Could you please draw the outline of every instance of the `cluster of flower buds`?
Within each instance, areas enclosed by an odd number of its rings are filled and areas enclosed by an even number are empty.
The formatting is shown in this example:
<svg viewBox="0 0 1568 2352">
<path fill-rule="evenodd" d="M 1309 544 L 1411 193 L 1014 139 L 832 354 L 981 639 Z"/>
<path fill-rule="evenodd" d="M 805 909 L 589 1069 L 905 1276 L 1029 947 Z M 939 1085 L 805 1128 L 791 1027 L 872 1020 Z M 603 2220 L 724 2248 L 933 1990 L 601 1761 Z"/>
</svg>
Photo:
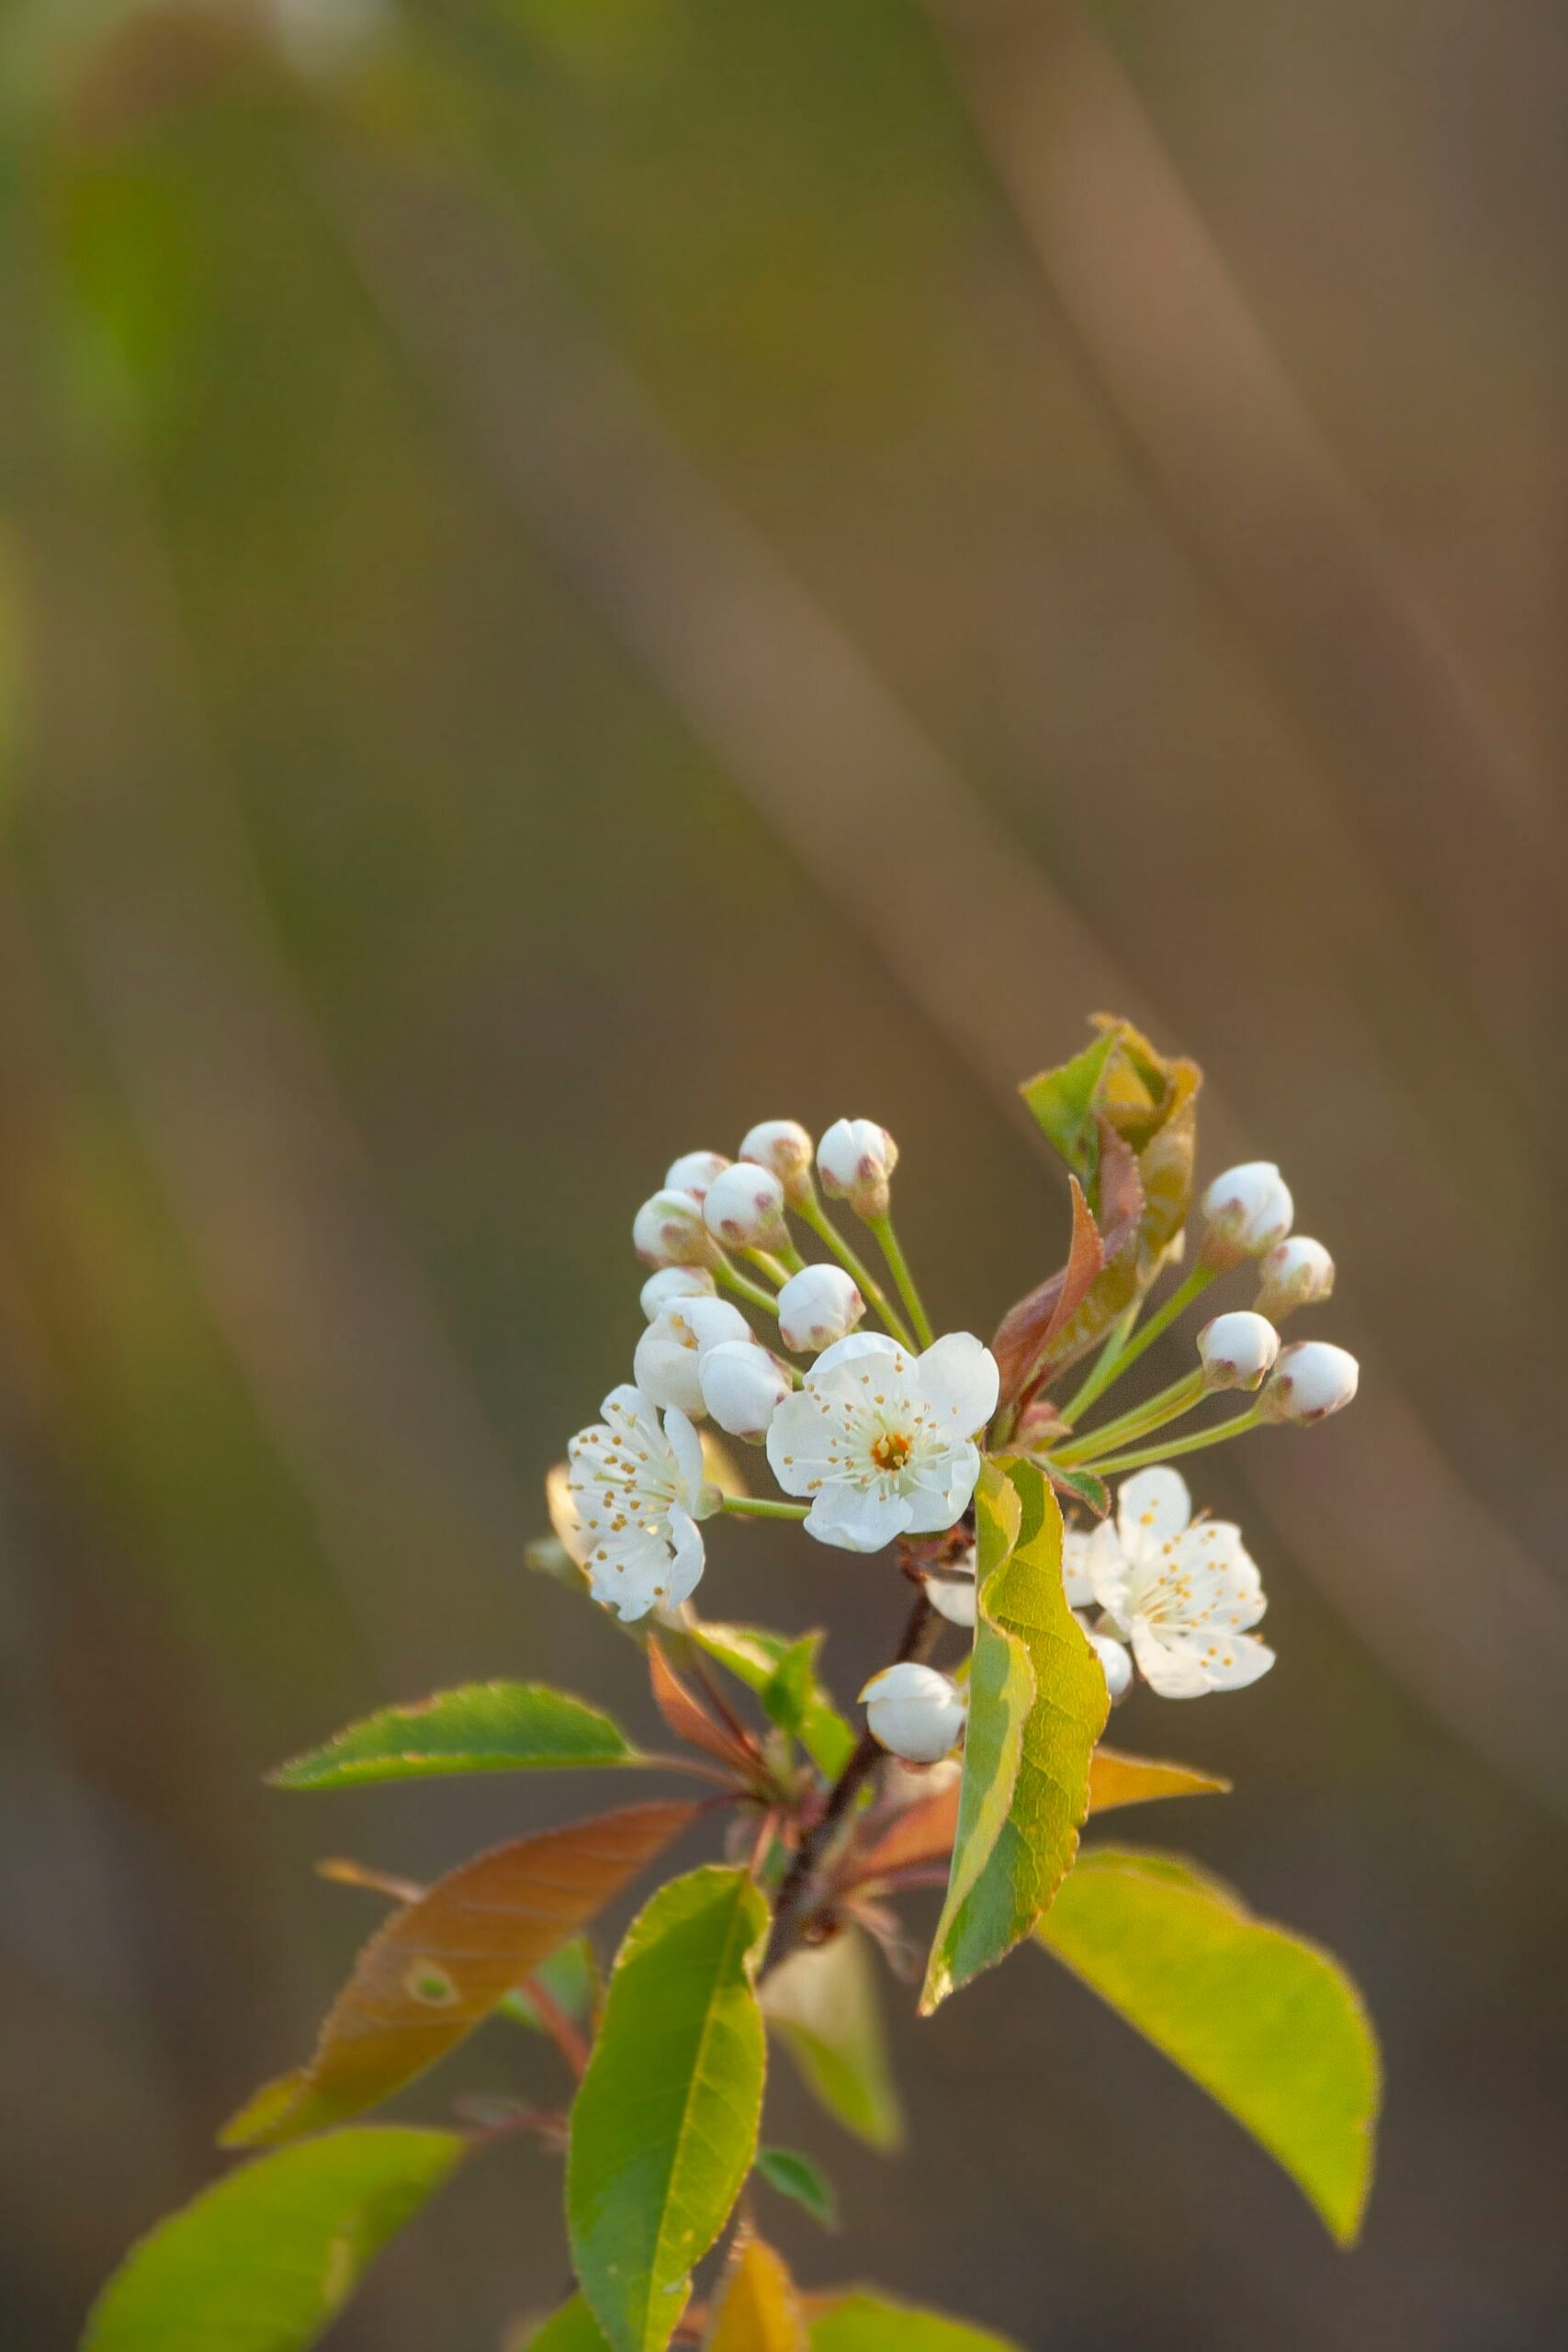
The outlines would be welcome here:
<svg viewBox="0 0 1568 2352">
<path fill-rule="evenodd" d="M 890 1223 L 897 1145 L 877 1121 L 839 1119 L 818 1142 L 795 1120 L 770 1120 L 750 1128 L 733 1159 L 710 1149 L 682 1153 L 633 1220 L 633 1245 L 649 1267 L 631 1384 L 611 1392 L 601 1421 L 571 1440 L 560 1529 L 595 1596 L 628 1618 L 681 1605 L 703 1572 L 701 1521 L 717 1510 L 795 1519 L 820 1544 L 871 1554 L 904 1538 L 949 1537 L 925 1549 L 924 1592 L 936 1614 L 963 1630 L 976 1624 L 977 1600 L 970 1508 L 999 1392 L 997 1360 L 971 1332 L 934 1336 Z M 1280 1321 L 1332 1294 L 1334 1263 L 1320 1242 L 1292 1234 L 1293 1201 L 1277 1166 L 1255 1161 L 1225 1170 L 1201 1196 L 1202 1243 L 1179 1287 L 1134 1335 L 1121 1331 L 1072 1405 L 1035 1400 L 1010 1438 L 1070 1488 L 1125 1469 L 1111 1513 L 1091 1529 L 1067 1528 L 1064 1557 L 1065 1595 L 1118 1702 L 1140 1680 L 1168 1698 L 1244 1687 L 1273 1662 L 1254 1629 L 1265 1609 L 1260 1577 L 1235 1527 L 1194 1513 L 1186 1483 L 1167 1459 L 1267 1422 L 1314 1423 L 1354 1396 L 1358 1366 L 1345 1350 L 1316 1340 L 1281 1345 Z M 1160 1395 L 1088 1431 L 1077 1426 L 1089 1405 L 1211 1282 L 1251 1261 L 1258 1267 L 1255 1304 L 1216 1315 L 1198 1333 L 1196 1368 Z M 908 1658 L 872 1678 L 862 1693 L 871 1734 L 895 1755 L 922 1767 L 948 1755 L 963 1736 L 967 1700 L 952 1677 Z M 707 1476 L 698 1423 L 763 1448 L 784 1500 L 722 1494 Z M 1238 1418 L 1176 1440 L 1159 1433 L 1210 1396 L 1231 1390 L 1248 1399 Z M 864 1225 L 886 1262 L 886 1287 L 829 1214 L 825 1199 Z M 1164 1262 L 1179 1264 L 1179 1235 Z"/>
</svg>

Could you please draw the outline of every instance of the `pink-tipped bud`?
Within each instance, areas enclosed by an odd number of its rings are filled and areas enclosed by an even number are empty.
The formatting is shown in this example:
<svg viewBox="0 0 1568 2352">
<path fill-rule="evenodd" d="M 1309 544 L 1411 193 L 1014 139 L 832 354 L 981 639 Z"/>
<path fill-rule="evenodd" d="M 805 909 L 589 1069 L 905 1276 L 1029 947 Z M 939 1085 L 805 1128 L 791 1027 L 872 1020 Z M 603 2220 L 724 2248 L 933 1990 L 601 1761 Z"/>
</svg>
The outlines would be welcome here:
<svg viewBox="0 0 1568 2352">
<path fill-rule="evenodd" d="M 1280 1353 L 1280 1336 L 1271 1323 L 1256 1311 L 1232 1311 L 1213 1319 L 1199 1334 L 1198 1348 L 1207 1389 L 1258 1389 Z"/>
<path fill-rule="evenodd" d="M 704 1220 L 703 1206 L 690 1192 L 669 1187 L 652 1195 L 638 1210 L 631 1231 L 635 1249 L 643 1261 L 656 1268 L 709 1266 L 718 1263 L 718 1250 Z"/>
<path fill-rule="evenodd" d="M 1276 1244 L 1264 1257 L 1259 1267 L 1259 1289 L 1256 1304 L 1258 1310 L 1278 1322 L 1298 1308 L 1325 1302 L 1332 1294 L 1336 1273 L 1334 1261 L 1323 1244 L 1307 1237 L 1292 1236 Z"/>
<path fill-rule="evenodd" d="M 1345 1349 L 1328 1342 L 1309 1340 L 1284 1347 L 1260 1401 L 1264 1418 L 1309 1425 L 1336 1413 L 1354 1398 L 1359 1379 L 1358 1360 Z"/>
<path fill-rule="evenodd" d="M 784 1212 L 784 1195 L 781 1182 L 772 1171 L 750 1162 L 739 1162 L 726 1169 L 712 1183 L 702 1207 L 710 1234 L 730 1248 L 773 1250 L 789 1246 Z"/>
<path fill-rule="evenodd" d="M 700 1202 L 704 1200 L 715 1179 L 731 1164 L 724 1155 L 707 1150 L 696 1150 L 681 1155 L 671 1164 L 664 1180 L 666 1188 L 687 1191 Z"/>
<path fill-rule="evenodd" d="M 780 1290 L 777 1300 L 780 1331 L 785 1346 L 799 1352 L 818 1353 L 851 1332 L 864 1316 L 864 1300 L 852 1277 L 840 1266 L 814 1263 L 790 1278 Z"/>
<path fill-rule="evenodd" d="M 809 1193 L 813 1149 L 812 1137 L 801 1124 L 791 1120 L 773 1120 L 758 1124 L 750 1129 L 740 1144 L 738 1159 L 767 1168 L 779 1180 L 790 1200 L 805 1198 Z"/>
<path fill-rule="evenodd" d="M 823 1187 L 830 1197 L 845 1199 L 859 1216 L 868 1220 L 886 1215 L 890 1199 L 890 1178 L 899 1156 L 892 1136 L 875 1121 L 863 1119 L 839 1119 L 825 1132 L 818 1147 L 817 1162 Z"/>
<path fill-rule="evenodd" d="M 1224 1270 L 1249 1257 L 1260 1257 L 1289 1233 L 1293 1216 L 1293 1200 L 1275 1163 L 1253 1162 L 1233 1167 L 1213 1181 L 1202 1197 L 1201 1212 L 1207 1226 L 1203 1255 L 1209 1265 Z"/>
</svg>

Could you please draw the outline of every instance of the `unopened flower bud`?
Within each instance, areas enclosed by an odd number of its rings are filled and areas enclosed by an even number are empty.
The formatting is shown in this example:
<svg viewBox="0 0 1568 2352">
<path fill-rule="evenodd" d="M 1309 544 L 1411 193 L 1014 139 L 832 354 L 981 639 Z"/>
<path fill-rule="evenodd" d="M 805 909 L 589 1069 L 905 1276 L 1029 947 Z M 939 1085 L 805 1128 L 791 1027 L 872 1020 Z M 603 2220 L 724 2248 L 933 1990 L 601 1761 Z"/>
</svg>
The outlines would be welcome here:
<svg viewBox="0 0 1568 2352">
<path fill-rule="evenodd" d="M 650 1275 L 640 1290 L 640 1303 L 646 1317 L 650 1323 L 667 1307 L 684 1298 L 713 1295 L 715 1290 L 714 1277 L 705 1269 L 691 1266 L 666 1266 Z"/>
<path fill-rule="evenodd" d="M 695 1419 L 706 1409 L 700 1377 L 701 1358 L 711 1349 L 732 1340 L 754 1344 L 747 1321 L 737 1307 L 716 1297 L 692 1297 L 676 1301 L 660 1312 L 639 1339 L 634 1356 L 634 1381 L 646 1398 L 660 1408 L 674 1407 Z"/>
<path fill-rule="evenodd" d="M 1203 1253 L 1206 1263 L 1222 1271 L 1249 1257 L 1262 1256 L 1289 1233 L 1293 1216 L 1293 1200 L 1275 1163 L 1253 1162 L 1235 1166 L 1213 1180 L 1203 1195 L 1201 1208 L 1208 1227 Z"/>
<path fill-rule="evenodd" d="M 802 1198 L 809 1192 L 813 1150 L 812 1137 L 799 1123 L 790 1120 L 772 1120 L 752 1126 L 742 1140 L 738 1156 L 742 1162 L 753 1162 L 771 1170 L 780 1180 L 789 1199 Z"/>
<path fill-rule="evenodd" d="M 635 1249 L 643 1261 L 659 1268 L 672 1266 L 711 1266 L 718 1260 L 715 1240 L 704 1221 L 703 1205 L 690 1192 L 669 1187 L 652 1195 L 638 1210 L 631 1231 Z"/>
<path fill-rule="evenodd" d="M 829 1264 L 813 1264 L 790 1278 L 780 1290 L 777 1300 L 780 1332 L 786 1347 L 801 1352 L 818 1352 L 852 1330 L 864 1314 L 864 1302 L 855 1282 L 842 1268 Z"/>
<path fill-rule="evenodd" d="M 933 1763 L 949 1754 L 964 1729 L 968 1702 L 950 1678 L 931 1667 L 907 1661 L 890 1667 L 870 1679 L 860 1694 L 873 1736 L 886 1750 L 910 1762 Z"/>
<path fill-rule="evenodd" d="M 703 1401 L 715 1420 L 729 1434 L 756 1443 L 763 1441 L 776 1408 L 791 1392 L 791 1380 L 763 1347 L 751 1340 L 727 1340 L 700 1354 L 699 1379 Z"/>
<path fill-rule="evenodd" d="M 1284 1347 L 1260 1401 L 1262 1413 L 1268 1419 L 1310 1425 L 1348 1405 L 1357 1392 L 1359 1373 L 1357 1359 L 1345 1349 L 1325 1341 L 1307 1340 Z"/>
<path fill-rule="evenodd" d="M 876 1122 L 865 1119 L 839 1119 L 825 1132 L 818 1147 L 817 1162 L 823 1187 L 830 1197 L 846 1199 L 861 1218 L 870 1220 L 886 1215 L 890 1198 L 889 1180 L 898 1159 L 897 1148 L 890 1134 Z"/>
<path fill-rule="evenodd" d="M 1324 1302 L 1332 1295 L 1335 1278 L 1335 1262 L 1324 1244 L 1306 1237 L 1292 1236 L 1276 1244 L 1264 1257 L 1259 1267 L 1259 1288 L 1256 1306 L 1277 1322 L 1298 1308 Z"/>
<path fill-rule="evenodd" d="M 1229 1312 L 1213 1319 L 1200 1333 L 1197 1344 L 1208 1390 L 1258 1388 L 1280 1353 L 1280 1337 L 1273 1325 L 1258 1313 L 1244 1310 Z"/>
<path fill-rule="evenodd" d="M 947 1621 L 961 1628 L 973 1629 L 977 1622 L 976 1579 L 972 1572 L 967 1575 L 948 1576 L 928 1575 L 924 1580 L 925 1595 L 931 1607 Z"/>
<path fill-rule="evenodd" d="M 784 1188 L 773 1172 L 750 1162 L 739 1162 L 727 1168 L 716 1178 L 704 1201 L 702 1209 L 710 1233 L 720 1241 L 734 1248 L 772 1250 L 789 1246 L 784 1214 Z"/>
<path fill-rule="evenodd" d="M 1134 1666 L 1129 1651 L 1122 1644 L 1109 1634 L 1090 1632 L 1088 1638 L 1104 1674 L 1111 1700 L 1113 1705 L 1125 1696 L 1134 1680 Z"/>
<path fill-rule="evenodd" d="M 731 1162 L 723 1155 L 710 1150 L 697 1150 L 683 1154 L 673 1161 L 666 1172 L 664 1182 L 666 1187 L 688 1192 L 700 1202 L 704 1200 L 714 1181 Z"/>
</svg>

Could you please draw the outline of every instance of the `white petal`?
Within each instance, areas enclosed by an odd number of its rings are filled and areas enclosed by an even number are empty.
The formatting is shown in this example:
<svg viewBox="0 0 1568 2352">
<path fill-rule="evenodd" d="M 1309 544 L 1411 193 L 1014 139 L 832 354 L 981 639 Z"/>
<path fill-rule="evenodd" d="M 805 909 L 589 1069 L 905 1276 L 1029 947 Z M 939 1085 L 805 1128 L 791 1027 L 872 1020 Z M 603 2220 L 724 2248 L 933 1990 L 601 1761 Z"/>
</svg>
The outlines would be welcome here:
<svg viewBox="0 0 1568 2352">
<path fill-rule="evenodd" d="M 974 1577 L 947 1577 L 927 1576 L 924 1588 L 929 1603 L 947 1621 L 962 1628 L 973 1628 L 976 1621 L 976 1586 Z"/>
<path fill-rule="evenodd" d="M 1168 1698 L 1192 1698 L 1206 1694 L 1212 1687 L 1197 1653 L 1189 1646 L 1189 1637 L 1179 1635 L 1170 1640 L 1163 1639 L 1141 1619 L 1132 1628 L 1132 1646 L 1140 1672 L 1156 1694 Z"/>
<path fill-rule="evenodd" d="M 1179 1473 L 1164 1464 L 1140 1471 L 1123 1481 L 1119 1491 L 1116 1518 L 1123 1546 L 1132 1551 L 1143 1538 L 1160 1544 L 1184 1532 L 1191 1518 L 1191 1504 L 1189 1489 Z"/>
<path fill-rule="evenodd" d="M 897 1494 L 888 1497 L 846 1485 L 824 1488 L 816 1498 L 804 1525 L 807 1532 L 824 1544 L 866 1555 L 882 1549 L 910 1528 L 910 1504 L 908 1497 Z"/>
<path fill-rule="evenodd" d="M 1212 1690 L 1227 1690 L 1244 1688 L 1259 1679 L 1275 1662 L 1275 1652 L 1262 1641 L 1246 1633 L 1216 1636 L 1218 1656 L 1206 1658 L 1205 1669 Z"/>
<path fill-rule="evenodd" d="M 1085 1539 L 1081 1567 L 1089 1586 L 1090 1595 L 1100 1607 L 1120 1621 L 1123 1618 L 1131 1571 L 1115 1525 L 1109 1521 L 1102 1522 Z"/>
<path fill-rule="evenodd" d="M 1075 1609 L 1087 1608 L 1092 1604 L 1095 1595 L 1089 1566 L 1090 1548 L 1094 1541 L 1094 1532 L 1069 1529 L 1064 1534 L 1063 1563 L 1064 1589 L 1069 1606 Z"/>
<path fill-rule="evenodd" d="M 677 1408 L 696 1418 L 705 1410 L 701 1390 L 698 1351 L 668 1334 L 669 1315 L 662 1315 L 638 1340 L 634 1355 L 634 1372 L 638 1388 L 658 1406 Z"/>
<path fill-rule="evenodd" d="M 612 1390 L 603 1401 L 601 1408 L 606 1421 L 626 1434 L 634 1434 L 644 1443 L 651 1442 L 657 1438 L 658 1421 L 651 1401 L 634 1385 L 624 1382 Z"/>
<path fill-rule="evenodd" d="M 705 1484 L 705 1469 L 702 1442 L 687 1415 L 678 1408 L 671 1408 L 664 1414 L 663 1430 L 684 1488 L 687 1508 L 692 1509 L 702 1495 Z"/>
<path fill-rule="evenodd" d="M 898 1358 L 906 1367 L 913 1361 L 900 1344 L 890 1337 L 880 1333 L 853 1332 L 836 1341 L 821 1353 L 808 1377 L 813 1384 L 841 1364 L 872 1354 Z"/>
<path fill-rule="evenodd" d="M 981 1457 L 977 1448 L 967 1440 L 953 1448 L 941 1464 L 941 1478 L 935 1481 L 920 1478 L 906 1494 L 911 1511 L 907 1524 L 910 1532 L 939 1532 L 955 1524 L 972 1498 L 981 1468 Z"/>
<path fill-rule="evenodd" d="M 807 1389 L 795 1392 L 777 1408 L 767 1432 L 766 1453 L 773 1475 L 787 1495 L 802 1496 L 814 1491 L 814 1482 L 840 1475 L 839 1465 L 827 1461 L 827 1447 L 833 1440 L 833 1428 L 818 1402 Z"/>
<path fill-rule="evenodd" d="M 660 1598 L 662 1606 L 674 1607 L 686 1600 L 700 1580 L 705 1567 L 705 1544 L 701 1533 L 686 1512 L 676 1505 L 668 1515 L 673 1548 L 665 1592 Z"/>
<path fill-rule="evenodd" d="M 924 1397 L 939 1417 L 941 1425 L 955 1436 L 969 1437 L 984 1426 L 996 1409 L 999 1382 L 998 1366 L 989 1350 L 973 1334 L 956 1331 L 939 1338 L 913 1364 L 909 1384 L 912 1393 Z"/>
</svg>

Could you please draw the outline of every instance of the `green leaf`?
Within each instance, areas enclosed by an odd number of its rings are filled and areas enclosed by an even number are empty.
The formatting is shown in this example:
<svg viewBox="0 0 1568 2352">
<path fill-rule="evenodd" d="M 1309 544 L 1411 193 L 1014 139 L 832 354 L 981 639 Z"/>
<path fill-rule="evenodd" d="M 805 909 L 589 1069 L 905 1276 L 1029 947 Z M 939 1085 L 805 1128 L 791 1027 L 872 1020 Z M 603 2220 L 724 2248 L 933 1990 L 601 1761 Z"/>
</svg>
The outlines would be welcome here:
<svg viewBox="0 0 1568 2352">
<path fill-rule="evenodd" d="M 628 1931 L 612 1973 L 600 2034 L 573 2109 L 567 2174 L 567 2214 L 575 2269 L 584 2295 L 615 2352 L 662 2352 L 685 2306 L 690 2271 L 720 2233 L 754 2159 L 765 2065 L 765 2035 L 753 1982 L 770 1919 L 764 1897 L 745 1872 L 709 1866 L 673 1881 L 656 1894 Z"/>
<path fill-rule="evenodd" d="M 822 1637 L 818 1633 L 795 1643 L 761 1628 L 702 1623 L 690 1627 L 690 1638 L 759 1696 L 770 1718 L 796 1737 L 825 1778 L 835 1780 L 855 1744 L 856 1733 L 833 1704 L 815 1672 L 816 1654 Z"/>
<path fill-rule="evenodd" d="M 834 2189 L 818 2166 L 802 2153 L 782 2147 L 765 2147 L 758 2150 L 755 2168 L 775 2191 L 802 2205 L 823 2227 L 831 2230 L 838 2227 L 838 2206 Z"/>
<path fill-rule="evenodd" d="M 1033 1928 L 1072 1866 L 1089 1803 L 1090 1758 L 1110 1710 L 1104 1675 L 1066 1602 L 1061 1574 L 1062 1521 L 1048 1482 L 1030 1463 L 1013 1463 L 1003 1472 L 988 1464 L 976 1495 L 979 1584 L 975 1656 L 959 1814 L 948 1892 L 933 1945 L 920 2006 L 927 2014 L 972 1976 L 998 1961 Z M 1026 1689 L 1022 1721 L 1018 1722 L 1019 1689 Z M 1009 1778 L 1007 1764 L 1016 1741 L 1019 1751 Z M 999 1825 L 996 1819 L 1000 1792 L 1007 1792 Z M 1002 1542 L 1010 1524 L 1017 1539 Z"/>
<path fill-rule="evenodd" d="M 808 2352 L 807 2323 L 803 2304 L 786 2264 L 777 2251 L 748 2230 L 740 2233 L 715 2295 L 703 2352 Z"/>
<path fill-rule="evenodd" d="M 1232 2114 L 1290 2173 L 1341 2245 L 1354 2241 L 1371 2182 L 1382 2074 L 1374 2032 L 1354 1983 L 1327 1953 L 1278 1926 L 1257 1918 L 1229 1888 L 1178 1858 L 1131 1849 L 1098 1848 L 1085 1854 L 1038 1931 L 1040 1941 Z"/>
<path fill-rule="evenodd" d="M 462 2136 L 447 2132 L 398 2127 L 349 2129 L 254 2160 L 232 2172 L 158 2226 L 134 2248 L 103 2290 L 87 2321 L 80 2352 L 299 2352 L 316 2340 L 347 2300 L 362 2271 L 379 2248 L 446 2178 L 466 2149 Z"/>
<path fill-rule="evenodd" d="M 1081 1052 L 1066 1064 L 1026 1081 L 1020 1090 L 1026 1103 L 1053 1147 L 1091 1193 L 1099 1159 L 1098 1106 L 1107 1066 L 1119 1042 L 1119 1030 L 1110 1026 Z"/>
<path fill-rule="evenodd" d="M 1107 1483 L 1091 1471 L 1049 1464 L 1045 1465 L 1053 1486 L 1086 1506 L 1097 1520 L 1105 1518 L 1110 1510 L 1111 1498 Z"/>
<path fill-rule="evenodd" d="M 834 2298 L 812 2298 L 809 2352 L 1020 2352 L 1011 2340 L 968 2324 L 896 2302 L 866 2289 L 854 2289 Z"/>
<path fill-rule="evenodd" d="M 497 1681 L 448 1690 L 412 1705 L 385 1709 L 344 1729 L 325 1745 L 282 1765 L 269 1776 L 274 1785 L 290 1789 L 322 1789 L 420 1777 L 496 1770 L 630 1765 L 644 1761 L 610 1717 L 592 1705 L 539 1684 Z"/>
<path fill-rule="evenodd" d="M 903 2136 L 903 2117 L 889 2063 L 875 1973 L 864 1936 L 848 1926 L 825 1944 L 798 1948 L 763 1979 L 761 2002 L 769 2026 L 783 2042 L 806 2086 L 839 2124 L 883 2152 L 897 2147 Z"/>
<path fill-rule="evenodd" d="M 582 2297 L 577 2295 L 516 2346 L 516 2352 L 607 2352 L 605 2339 Z"/>
</svg>

